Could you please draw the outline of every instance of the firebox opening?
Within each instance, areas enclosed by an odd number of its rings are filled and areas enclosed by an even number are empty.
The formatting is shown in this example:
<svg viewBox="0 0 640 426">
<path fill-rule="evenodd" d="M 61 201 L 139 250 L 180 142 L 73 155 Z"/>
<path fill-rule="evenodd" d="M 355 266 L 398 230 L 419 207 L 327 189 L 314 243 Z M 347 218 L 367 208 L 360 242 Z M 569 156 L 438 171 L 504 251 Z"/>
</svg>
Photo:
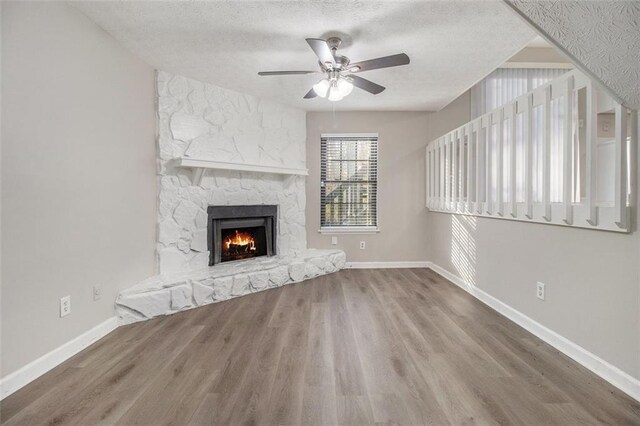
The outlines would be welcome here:
<svg viewBox="0 0 640 426">
<path fill-rule="evenodd" d="M 233 229 L 234 228 L 220 230 L 222 233 L 221 262 L 245 259 L 253 257 L 267 255 L 267 247 L 265 226 L 253 226 Z"/>
<path fill-rule="evenodd" d="M 246 259 L 261 256 L 272 256 L 277 254 L 277 221 L 278 205 L 239 205 L 237 206 L 209 206 L 207 210 L 208 214 L 208 247 L 210 256 L 209 261 L 210 266 L 223 262 Z"/>
</svg>

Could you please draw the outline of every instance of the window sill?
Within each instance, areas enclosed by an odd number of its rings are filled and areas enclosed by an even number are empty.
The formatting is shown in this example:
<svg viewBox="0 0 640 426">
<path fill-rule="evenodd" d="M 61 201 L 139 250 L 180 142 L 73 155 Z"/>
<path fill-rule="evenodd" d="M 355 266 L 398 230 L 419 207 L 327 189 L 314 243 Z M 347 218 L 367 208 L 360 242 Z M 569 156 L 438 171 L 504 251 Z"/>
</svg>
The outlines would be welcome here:
<svg viewBox="0 0 640 426">
<path fill-rule="evenodd" d="M 374 226 L 369 227 L 357 226 L 342 226 L 338 227 L 322 227 L 317 231 L 321 234 L 374 234 L 380 232 L 379 228 Z"/>
</svg>

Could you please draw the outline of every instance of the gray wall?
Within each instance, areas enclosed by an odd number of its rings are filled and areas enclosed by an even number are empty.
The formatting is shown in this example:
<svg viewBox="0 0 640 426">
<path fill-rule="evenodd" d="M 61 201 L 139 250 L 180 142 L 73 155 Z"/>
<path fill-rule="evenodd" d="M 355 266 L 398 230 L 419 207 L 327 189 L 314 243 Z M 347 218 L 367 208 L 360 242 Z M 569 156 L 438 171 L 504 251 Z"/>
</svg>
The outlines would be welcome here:
<svg viewBox="0 0 640 426">
<path fill-rule="evenodd" d="M 318 112 L 308 112 L 307 117 L 307 165 L 309 172 L 306 185 L 307 205 L 306 215 L 307 231 L 307 246 L 314 248 L 341 248 L 347 253 L 347 262 L 362 261 L 427 261 L 429 256 L 428 231 L 427 218 L 424 212 L 425 172 L 424 147 L 427 141 L 428 113 L 420 112 L 335 112 L 335 118 L 332 113 Z M 378 216 L 380 232 L 376 234 L 338 234 L 338 246 L 331 246 L 331 236 L 317 233 L 320 227 L 320 138 L 322 133 L 373 133 L 379 133 L 379 159 Z M 366 250 L 359 250 L 359 241 L 366 241 Z M 418 234 L 425 238 L 414 238 Z"/>
<path fill-rule="evenodd" d="M 80 12 L 62 3 L 2 2 L 2 253 L 2 373 L 3 377 L 106 320 L 114 315 L 114 301 L 119 288 L 127 287 L 154 273 L 155 223 L 156 219 L 154 70 L 128 52 Z M 71 295 L 72 314 L 59 319 L 59 297 Z M 102 300 L 93 302 L 92 285 L 102 285 Z"/>
<path fill-rule="evenodd" d="M 638 262 L 640 258 L 640 238 L 637 231 L 630 235 L 504 220 L 437 213 L 429 213 L 430 261 L 465 279 L 475 286 L 635 377 L 640 379 L 640 280 Z M 459 126 L 470 119 L 461 105 L 466 100 L 458 99 L 455 103 L 433 116 L 430 137 L 430 141 L 445 133 L 457 116 Z M 535 296 L 536 281 L 546 283 L 546 301 L 540 301 Z"/>
</svg>

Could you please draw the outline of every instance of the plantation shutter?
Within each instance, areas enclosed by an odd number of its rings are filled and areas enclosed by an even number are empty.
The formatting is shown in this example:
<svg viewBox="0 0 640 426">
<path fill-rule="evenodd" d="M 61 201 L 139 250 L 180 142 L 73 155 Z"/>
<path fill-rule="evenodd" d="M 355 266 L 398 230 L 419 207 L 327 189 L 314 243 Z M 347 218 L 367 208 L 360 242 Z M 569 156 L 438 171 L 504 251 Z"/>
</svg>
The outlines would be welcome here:
<svg viewBox="0 0 640 426">
<path fill-rule="evenodd" d="M 378 157 L 377 142 L 377 137 L 352 135 L 354 136 L 322 136 L 321 144 L 321 227 L 377 227 L 377 161 Z"/>
</svg>

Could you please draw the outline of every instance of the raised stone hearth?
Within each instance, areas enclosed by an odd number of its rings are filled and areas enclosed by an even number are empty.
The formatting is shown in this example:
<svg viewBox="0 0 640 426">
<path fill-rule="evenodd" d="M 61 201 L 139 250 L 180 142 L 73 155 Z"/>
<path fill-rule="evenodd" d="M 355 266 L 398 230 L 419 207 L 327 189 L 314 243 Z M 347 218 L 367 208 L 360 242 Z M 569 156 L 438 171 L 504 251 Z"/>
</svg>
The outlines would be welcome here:
<svg viewBox="0 0 640 426">
<path fill-rule="evenodd" d="M 177 312 L 284 285 L 301 281 L 334 272 L 343 268 L 346 260 L 345 253 L 340 250 L 328 250 L 306 249 L 295 254 L 256 258 L 248 260 L 219 264 L 215 266 L 186 272 L 155 276 L 121 292 L 116 301 L 116 310 L 121 324 L 127 324 Z"/>
</svg>

